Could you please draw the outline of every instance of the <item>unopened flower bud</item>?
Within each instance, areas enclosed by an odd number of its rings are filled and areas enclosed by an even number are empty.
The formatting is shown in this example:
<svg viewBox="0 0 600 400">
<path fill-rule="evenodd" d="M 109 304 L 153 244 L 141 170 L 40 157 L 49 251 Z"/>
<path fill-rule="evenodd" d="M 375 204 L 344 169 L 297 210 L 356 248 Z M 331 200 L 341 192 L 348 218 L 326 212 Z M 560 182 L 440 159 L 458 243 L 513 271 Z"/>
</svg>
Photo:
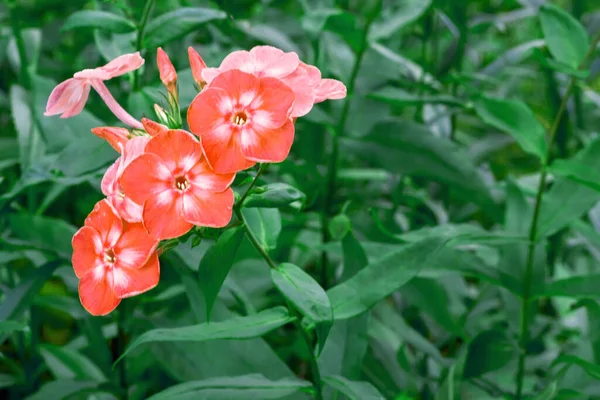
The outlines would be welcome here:
<svg viewBox="0 0 600 400">
<path fill-rule="evenodd" d="M 168 56 L 160 47 L 157 50 L 157 62 L 160 75 L 160 79 L 167 89 L 170 94 L 175 98 L 177 98 L 177 75 L 175 69 Z"/>
<path fill-rule="evenodd" d="M 203 60 L 199 54 L 190 46 L 188 48 L 188 52 L 189 60 L 193 77 L 196 83 L 201 90 L 206 84 L 204 80 L 201 75 L 203 69 L 207 67 L 206 63 Z"/>
<path fill-rule="evenodd" d="M 166 110 L 159 105 L 155 103 L 154 108 L 155 112 L 157 116 L 158 121 L 162 124 L 168 126 L 168 123 L 169 119 Z"/>
<path fill-rule="evenodd" d="M 117 152 L 121 153 L 123 148 L 125 144 L 130 138 L 130 131 L 127 129 L 119 127 L 98 127 L 91 130 L 95 135 L 106 140 Z"/>
</svg>

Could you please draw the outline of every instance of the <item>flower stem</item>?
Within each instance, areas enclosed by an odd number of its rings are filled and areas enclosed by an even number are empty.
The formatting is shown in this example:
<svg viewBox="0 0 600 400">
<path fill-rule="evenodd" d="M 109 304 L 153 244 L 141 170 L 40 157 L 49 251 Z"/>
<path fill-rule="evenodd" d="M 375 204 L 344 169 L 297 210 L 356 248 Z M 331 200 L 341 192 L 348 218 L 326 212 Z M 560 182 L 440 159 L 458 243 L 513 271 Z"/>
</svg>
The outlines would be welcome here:
<svg viewBox="0 0 600 400">
<path fill-rule="evenodd" d="M 357 53 L 348 83 L 347 92 L 347 97 L 344 103 L 338 124 L 335 130 L 331 129 L 330 131 L 332 139 L 332 148 L 328 166 L 326 189 L 321 217 L 322 232 L 322 243 L 327 243 L 331 240 L 331 236 L 329 232 L 329 220 L 331 215 L 335 197 L 339 158 L 339 138 L 343 136 L 345 127 L 349 114 L 351 102 L 355 89 L 356 79 L 364 56 L 369 46 L 368 37 L 369 30 L 373 20 L 371 17 L 366 23 L 362 38 L 361 47 Z M 324 249 L 321 254 L 321 260 L 320 283 L 323 288 L 327 289 L 328 285 L 328 260 L 327 253 Z"/>
<path fill-rule="evenodd" d="M 143 38 L 144 32 L 150 15 L 155 4 L 155 0 L 147 0 L 143 10 L 141 19 L 138 25 L 137 35 L 136 42 L 136 51 L 142 51 Z M 133 86 L 134 90 L 139 89 L 140 83 L 141 69 L 137 69 L 139 70 L 134 71 L 134 77 Z"/>
<path fill-rule="evenodd" d="M 314 351 L 309 334 L 303 327 L 300 321 L 299 314 L 290 302 L 286 300 L 287 306 L 291 313 L 295 314 L 297 318 L 294 319 L 294 324 L 301 336 L 310 356 L 309 360 L 315 393 L 315 400 L 323 400 L 322 391 L 322 384 L 320 372 L 316 359 L 314 355 Z M 244 194 L 233 208 L 235 214 L 242 224 L 246 235 L 250 242 L 269 266 L 270 268 L 277 269 L 277 263 L 272 259 L 245 222 L 241 209 L 244 200 L 249 192 L 255 185 L 258 179 L 267 166 L 267 164 L 261 164 L 257 174 Z"/>
<path fill-rule="evenodd" d="M 550 130 L 544 165 L 543 163 L 535 200 L 533 215 L 528 235 L 529 243 L 527 253 L 526 265 L 523 277 L 523 293 L 521 307 L 520 338 L 519 337 L 520 351 L 516 379 L 516 400 L 522 400 L 525 372 L 525 368 L 527 352 L 527 347 L 530 336 L 528 320 L 528 316 L 531 310 L 531 303 L 533 302 L 531 298 L 533 274 L 533 268 L 535 249 L 536 243 L 538 239 L 537 234 L 537 229 L 543 195 L 545 189 L 548 173 L 547 168 L 549 163 L 552 147 L 555 141 L 557 132 L 563 116 L 566 110 L 567 104 L 575 86 L 575 78 L 571 77 Z M 585 65 L 593 54 L 600 39 L 600 30 L 592 43 L 580 67 L 580 69 Z"/>
</svg>

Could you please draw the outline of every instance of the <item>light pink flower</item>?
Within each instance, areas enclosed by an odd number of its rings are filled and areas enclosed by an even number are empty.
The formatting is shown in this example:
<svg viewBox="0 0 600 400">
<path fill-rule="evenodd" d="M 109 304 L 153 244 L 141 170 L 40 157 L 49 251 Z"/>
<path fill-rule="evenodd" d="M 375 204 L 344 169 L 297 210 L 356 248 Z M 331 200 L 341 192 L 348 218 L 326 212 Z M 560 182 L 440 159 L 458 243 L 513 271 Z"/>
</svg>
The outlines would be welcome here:
<svg viewBox="0 0 600 400">
<path fill-rule="evenodd" d="M 293 119 L 307 114 L 312 108 L 314 104 L 329 99 L 337 99 L 345 97 L 346 89 L 342 82 L 331 79 L 321 79 L 321 74 L 318 68 L 301 62 L 297 54 L 293 52 L 286 52 L 271 46 L 257 46 L 249 51 L 236 51 L 229 54 L 222 62 L 219 68 L 203 68 L 202 77 L 209 85 L 216 76 L 228 70 L 237 69 L 256 76 L 260 78 L 265 77 L 277 78 L 294 91 L 295 100 L 291 114 Z"/>
<path fill-rule="evenodd" d="M 88 69 L 75 73 L 73 77 L 59 84 L 50 94 L 44 115 L 48 116 L 61 114 L 61 118 L 68 118 L 79 114 L 83 108 L 88 98 L 91 86 L 95 89 L 116 117 L 126 124 L 134 128 L 142 129 L 142 124 L 121 107 L 114 98 L 106 86 L 103 81 L 119 76 L 139 68 L 144 64 L 144 60 L 140 57 L 139 53 L 123 55 L 113 60 L 104 66 L 93 69 Z"/>
<path fill-rule="evenodd" d="M 121 218 L 128 222 L 142 222 L 142 205 L 134 202 L 124 194 L 120 185 L 119 181 L 126 167 L 134 160 L 143 154 L 146 146 L 150 138 L 146 136 L 138 136 L 127 141 L 122 147 L 122 155 L 109 167 L 104 176 L 101 183 L 102 194 L 106 195 L 109 202 L 117 212 Z"/>
</svg>

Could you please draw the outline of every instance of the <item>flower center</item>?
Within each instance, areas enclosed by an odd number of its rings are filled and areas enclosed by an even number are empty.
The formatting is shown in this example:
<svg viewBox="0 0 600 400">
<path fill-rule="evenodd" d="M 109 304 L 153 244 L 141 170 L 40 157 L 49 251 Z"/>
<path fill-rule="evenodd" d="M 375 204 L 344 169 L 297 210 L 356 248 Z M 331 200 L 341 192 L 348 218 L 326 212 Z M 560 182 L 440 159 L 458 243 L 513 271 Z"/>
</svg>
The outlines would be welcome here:
<svg viewBox="0 0 600 400">
<path fill-rule="evenodd" d="M 180 176 L 175 179 L 175 186 L 178 190 L 182 191 L 186 190 L 189 186 L 190 185 L 188 180 L 184 177 L 186 176 Z"/>
<path fill-rule="evenodd" d="M 110 264 L 114 264 L 114 263 L 116 259 L 114 252 L 112 249 L 106 249 L 104 253 L 104 261 Z"/>
<path fill-rule="evenodd" d="M 231 117 L 231 121 L 236 125 L 241 126 L 245 124 L 247 122 L 248 118 L 248 117 L 245 112 L 241 111 L 236 113 Z"/>
</svg>

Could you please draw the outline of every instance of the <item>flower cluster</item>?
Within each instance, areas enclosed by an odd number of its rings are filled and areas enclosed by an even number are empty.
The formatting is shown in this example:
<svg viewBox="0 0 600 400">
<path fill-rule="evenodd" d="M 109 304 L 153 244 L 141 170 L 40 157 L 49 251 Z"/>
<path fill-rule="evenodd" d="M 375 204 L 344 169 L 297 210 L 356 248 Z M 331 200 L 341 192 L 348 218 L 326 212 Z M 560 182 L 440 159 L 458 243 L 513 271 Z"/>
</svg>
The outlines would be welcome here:
<svg viewBox="0 0 600 400">
<path fill-rule="evenodd" d="M 307 114 L 315 104 L 328 99 L 340 99 L 346 96 L 346 87 L 338 80 L 322 79 L 318 68 L 301 62 L 297 54 L 268 46 L 258 46 L 248 51 L 235 51 L 228 55 L 218 68 L 208 68 L 198 53 L 190 46 L 188 53 L 193 76 L 200 92 L 188 107 L 187 120 L 190 131 L 183 130 L 177 91 L 177 73 L 165 52 L 158 48 L 157 59 L 160 77 L 168 92 L 169 111 L 155 104 L 158 122 L 143 118 L 140 122 L 130 115 L 118 104 L 105 85 L 104 81 L 140 68 L 145 63 L 138 53 L 121 56 L 102 67 L 81 71 L 55 88 L 49 98 L 45 115 L 61 114 L 62 119 L 81 113 L 92 86 L 117 117 L 131 128 L 99 127 L 92 130 L 94 134 L 105 139 L 120 155 L 103 177 L 101 188 L 106 198 L 97 204 L 73 239 L 73 267 L 79 280 L 79 293 L 82 304 L 92 315 L 104 315 L 115 309 L 121 299 L 145 292 L 156 286 L 159 280 L 159 263 L 157 249 L 160 241 L 180 237 L 196 226 L 222 228 L 231 221 L 234 197 L 231 185 L 237 172 L 250 168 L 256 163 L 275 163 L 283 161 L 288 155 L 294 139 L 294 124 L 297 118 Z"/>
</svg>

